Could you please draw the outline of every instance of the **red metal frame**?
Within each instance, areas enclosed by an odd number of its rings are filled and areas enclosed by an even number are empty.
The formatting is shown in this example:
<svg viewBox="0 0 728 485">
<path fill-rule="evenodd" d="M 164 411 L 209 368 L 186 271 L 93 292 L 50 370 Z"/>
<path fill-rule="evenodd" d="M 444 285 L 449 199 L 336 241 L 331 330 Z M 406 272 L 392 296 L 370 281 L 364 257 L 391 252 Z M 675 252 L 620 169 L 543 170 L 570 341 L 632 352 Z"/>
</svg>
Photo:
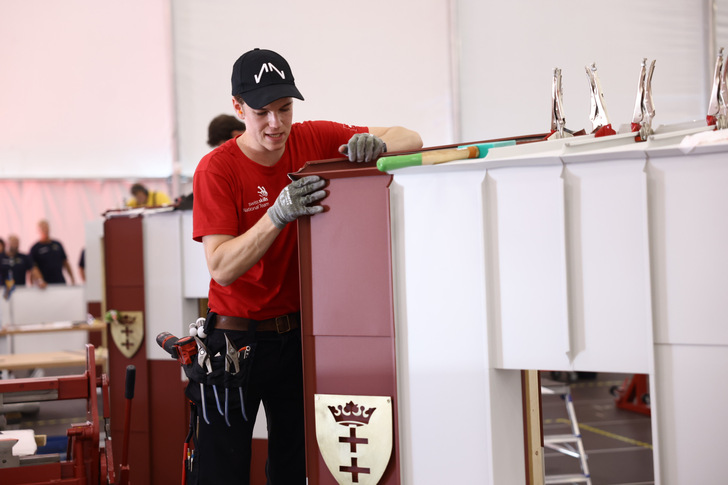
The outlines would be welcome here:
<svg viewBox="0 0 728 485">
<path fill-rule="evenodd" d="M 645 374 L 635 374 L 625 380 L 621 387 L 617 389 L 617 397 L 614 402 L 618 408 L 629 410 L 650 416 L 651 410 L 648 399 L 649 395 L 649 387 L 648 376 Z M 647 402 L 644 401 L 647 397 Z"/>
<path fill-rule="evenodd" d="M 96 387 L 102 387 L 103 409 L 103 418 L 109 419 L 108 378 L 103 374 L 97 379 L 94 348 L 92 344 L 86 345 L 87 357 L 86 371 L 82 375 L 27 379 L 15 379 L 0 381 L 0 393 L 58 391 L 58 400 L 83 399 L 87 401 L 87 419 L 85 423 L 73 424 L 67 431 L 68 440 L 66 461 L 35 465 L 26 465 L 9 468 L 0 468 L 0 482 L 4 485 L 41 484 L 84 485 L 115 483 L 115 476 L 110 444 L 111 437 L 107 435 L 105 448 L 99 448 L 100 423 Z M 118 485 L 128 485 L 123 480 Z"/>
</svg>

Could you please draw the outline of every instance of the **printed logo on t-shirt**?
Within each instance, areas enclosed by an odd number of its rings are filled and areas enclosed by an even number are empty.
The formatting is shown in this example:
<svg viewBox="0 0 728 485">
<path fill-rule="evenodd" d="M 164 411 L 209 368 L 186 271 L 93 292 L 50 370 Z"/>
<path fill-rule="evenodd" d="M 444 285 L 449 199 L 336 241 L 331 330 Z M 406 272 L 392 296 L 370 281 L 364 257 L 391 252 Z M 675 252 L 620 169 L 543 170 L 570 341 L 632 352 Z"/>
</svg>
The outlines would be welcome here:
<svg viewBox="0 0 728 485">
<path fill-rule="evenodd" d="M 264 186 L 258 186 L 258 199 L 247 203 L 247 206 L 243 209 L 245 213 L 261 209 L 267 208 L 270 204 L 268 197 L 268 193 Z"/>
</svg>

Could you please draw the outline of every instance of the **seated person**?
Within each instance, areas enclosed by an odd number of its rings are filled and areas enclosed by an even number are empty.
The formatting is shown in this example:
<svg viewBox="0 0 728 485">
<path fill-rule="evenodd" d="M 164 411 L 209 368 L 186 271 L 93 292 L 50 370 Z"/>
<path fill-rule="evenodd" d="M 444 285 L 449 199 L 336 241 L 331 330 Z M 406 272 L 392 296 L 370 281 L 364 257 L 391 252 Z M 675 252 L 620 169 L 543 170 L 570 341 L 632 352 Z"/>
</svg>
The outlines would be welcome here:
<svg viewBox="0 0 728 485">
<path fill-rule="evenodd" d="M 158 191 L 150 191 L 144 185 L 137 183 L 131 186 L 130 192 L 134 197 L 125 204 L 129 207 L 156 207 L 169 204 L 171 203 L 170 198 L 162 192 Z"/>
</svg>

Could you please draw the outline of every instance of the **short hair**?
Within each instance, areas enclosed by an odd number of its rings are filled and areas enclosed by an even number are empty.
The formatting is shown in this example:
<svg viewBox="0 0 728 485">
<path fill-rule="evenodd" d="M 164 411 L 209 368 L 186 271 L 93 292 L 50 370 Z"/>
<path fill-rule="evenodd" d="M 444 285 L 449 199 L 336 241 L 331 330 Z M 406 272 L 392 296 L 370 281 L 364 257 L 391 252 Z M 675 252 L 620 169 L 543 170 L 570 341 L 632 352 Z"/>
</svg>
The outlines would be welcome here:
<svg viewBox="0 0 728 485">
<path fill-rule="evenodd" d="M 233 137 L 233 131 L 245 131 L 246 128 L 244 123 L 237 118 L 231 115 L 221 114 L 214 118 L 210 123 L 208 127 L 208 138 L 207 142 L 209 146 L 216 147 Z"/>
<path fill-rule="evenodd" d="M 130 194 L 134 195 L 139 192 L 143 192 L 144 194 L 148 196 L 148 192 L 147 188 L 143 185 L 139 183 L 134 183 L 136 184 L 133 184 L 130 190 Z"/>
</svg>

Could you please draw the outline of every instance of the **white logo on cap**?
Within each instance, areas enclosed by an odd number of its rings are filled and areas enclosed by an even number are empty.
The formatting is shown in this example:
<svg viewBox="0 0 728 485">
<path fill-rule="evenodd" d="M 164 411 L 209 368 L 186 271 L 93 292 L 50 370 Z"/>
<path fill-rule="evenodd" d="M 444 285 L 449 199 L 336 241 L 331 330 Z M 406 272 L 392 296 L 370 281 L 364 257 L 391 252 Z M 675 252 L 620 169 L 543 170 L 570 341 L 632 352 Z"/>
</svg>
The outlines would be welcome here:
<svg viewBox="0 0 728 485">
<path fill-rule="evenodd" d="M 275 71 L 280 75 L 282 79 L 285 79 L 285 74 L 281 71 L 276 68 L 271 62 L 263 64 L 258 75 L 254 75 L 255 81 L 257 85 L 262 77 L 263 73 Z"/>
</svg>

